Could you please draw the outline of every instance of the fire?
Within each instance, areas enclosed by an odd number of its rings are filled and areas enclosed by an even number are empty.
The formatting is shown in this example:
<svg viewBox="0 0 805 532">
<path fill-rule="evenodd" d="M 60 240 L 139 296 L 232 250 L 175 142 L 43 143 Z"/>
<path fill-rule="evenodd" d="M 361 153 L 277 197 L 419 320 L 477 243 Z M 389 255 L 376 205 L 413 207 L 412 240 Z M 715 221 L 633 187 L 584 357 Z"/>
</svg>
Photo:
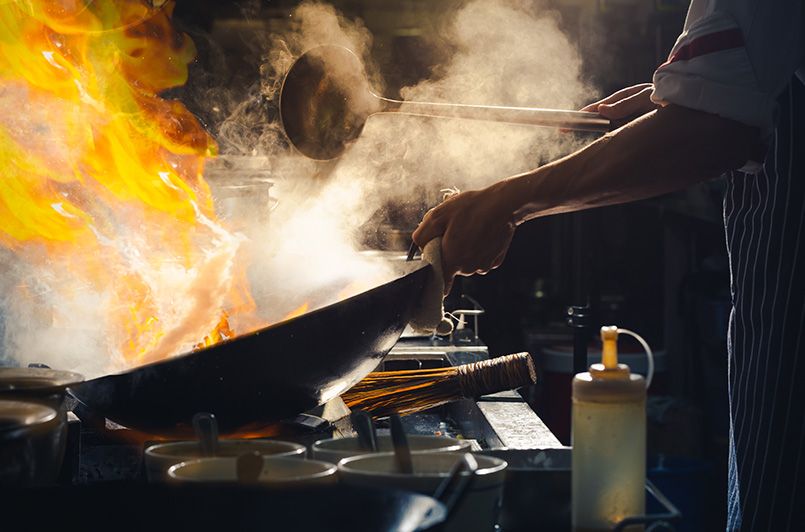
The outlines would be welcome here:
<svg viewBox="0 0 805 532">
<path fill-rule="evenodd" d="M 308 312 L 310 308 L 310 303 L 306 302 L 301 305 L 284 316 L 281 321 L 286 321 L 300 316 Z"/>
<path fill-rule="evenodd" d="M 215 217 L 210 190 L 202 175 L 206 158 L 216 155 L 217 146 L 198 121 L 180 102 L 160 96 L 165 90 L 185 84 L 196 49 L 189 37 L 171 27 L 173 3 L 156 0 L 23 0 L 0 2 L 0 137 L 0 245 L 41 275 L 48 292 L 68 301 L 91 294 L 101 307 L 112 349 L 127 366 L 157 360 L 199 344 L 208 345 L 232 336 L 227 312 L 247 312 L 254 308 L 241 266 L 235 259 L 242 239 L 226 230 Z M 52 306 L 50 326 L 72 318 L 46 297 L 37 303 Z"/>
</svg>

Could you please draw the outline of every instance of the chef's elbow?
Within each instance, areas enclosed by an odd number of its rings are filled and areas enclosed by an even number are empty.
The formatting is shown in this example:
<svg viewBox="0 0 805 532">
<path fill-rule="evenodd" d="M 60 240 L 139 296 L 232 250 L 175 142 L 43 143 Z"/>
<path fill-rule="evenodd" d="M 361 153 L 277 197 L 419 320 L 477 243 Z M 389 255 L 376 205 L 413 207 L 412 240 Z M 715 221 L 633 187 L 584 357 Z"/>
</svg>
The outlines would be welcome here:
<svg viewBox="0 0 805 532">
<path fill-rule="evenodd" d="M 706 112 L 671 104 L 663 108 L 659 112 L 672 113 L 677 115 L 685 124 L 691 141 L 706 147 L 706 152 L 710 154 L 708 163 L 714 167 L 718 172 L 741 169 L 753 172 L 759 170 L 765 157 L 767 146 L 761 133 L 761 129 L 729 118 Z"/>
</svg>

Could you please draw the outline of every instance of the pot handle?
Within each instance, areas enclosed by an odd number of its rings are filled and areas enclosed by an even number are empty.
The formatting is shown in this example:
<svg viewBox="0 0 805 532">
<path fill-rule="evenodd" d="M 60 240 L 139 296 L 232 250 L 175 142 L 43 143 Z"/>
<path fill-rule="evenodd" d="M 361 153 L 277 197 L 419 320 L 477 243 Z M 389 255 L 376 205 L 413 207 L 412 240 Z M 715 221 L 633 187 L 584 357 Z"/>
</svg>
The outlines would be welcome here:
<svg viewBox="0 0 805 532">
<path fill-rule="evenodd" d="M 435 491 L 433 497 L 440 501 L 445 505 L 448 517 L 450 516 L 453 510 L 463 499 L 475 477 L 475 473 L 478 468 L 478 462 L 471 453 L 466 453 L 452 467 L 448 477 L 444 479 Z"/>
</svg>

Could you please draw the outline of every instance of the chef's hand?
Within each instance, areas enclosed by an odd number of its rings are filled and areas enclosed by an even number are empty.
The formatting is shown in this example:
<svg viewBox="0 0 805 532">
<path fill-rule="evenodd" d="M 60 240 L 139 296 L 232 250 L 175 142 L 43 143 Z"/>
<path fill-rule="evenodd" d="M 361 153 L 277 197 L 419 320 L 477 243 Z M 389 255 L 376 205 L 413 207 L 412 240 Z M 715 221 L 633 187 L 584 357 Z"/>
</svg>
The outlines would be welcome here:
<svg viewBox="0 0 805 532">
<path fill-rule="evenodd" d="M 620 120 L 638 117 L 657 108 L 659 106 L 651 101 L 650 97 L 653 90 L 653 84 L 649 83 L 643 83 L 622 89 L 605 98 L 590 104 L 581 109 L 581 111 L 597 112 L 604 117 L 613 120 Z"/>
<path fill-rule="evenodd" d="M 436 207 L 428 211 L 413 234 L 413 240 L 421 249 L 433 238 L 441 236 L 443 241 L 441 251 L 445 285 L 444 294 L 449 293 L 455 275 L 484 274 L 502 264 L 508 249 L 515 230 L 514 213 L 510 202 L 506 196 L 504 181 L 481 190 L 464 192 L 450 197 Z"/>
</svg>

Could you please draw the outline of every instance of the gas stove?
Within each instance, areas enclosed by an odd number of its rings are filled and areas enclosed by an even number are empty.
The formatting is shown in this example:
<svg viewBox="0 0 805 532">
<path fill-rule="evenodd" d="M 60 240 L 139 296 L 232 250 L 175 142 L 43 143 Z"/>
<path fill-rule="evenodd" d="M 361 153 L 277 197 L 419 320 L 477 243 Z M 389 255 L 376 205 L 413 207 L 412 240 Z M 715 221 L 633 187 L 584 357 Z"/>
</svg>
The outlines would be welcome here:
<svg viewBox="0 0 805 532">
<path fill-rule="evenodd" d="M 508 391 L 473 399 L 464 399 L 402 418 L 407 433 L 443 435 L 470 440 L 474 450 L 557 448 L 562 445 L 516 391 Z M 79 402 L 70 414 L 68 442 L 61 483 L 83 485 L 109 481 L 143 481 L 143 452 L 146 447 L 159 441 L 153 437 L 118 425 L 110 421 L 94 419 L 90 413 L 82 411 Z M 446 367 L 489 359 L 488 348 L 473 334 L 455 334 L 450 338 L 403 336 L 378 367 L 378 371 Z M 354 434 L 347 417 L 334 423 L 324 420 L 321 408 L 281 423 L 251 437 L 269 437 L 297 442 L 308 446 L 319 439 Z M 388 433 L 388 425 L 382 419 L 378 424 L 378 433 Z"/>
</svg>

